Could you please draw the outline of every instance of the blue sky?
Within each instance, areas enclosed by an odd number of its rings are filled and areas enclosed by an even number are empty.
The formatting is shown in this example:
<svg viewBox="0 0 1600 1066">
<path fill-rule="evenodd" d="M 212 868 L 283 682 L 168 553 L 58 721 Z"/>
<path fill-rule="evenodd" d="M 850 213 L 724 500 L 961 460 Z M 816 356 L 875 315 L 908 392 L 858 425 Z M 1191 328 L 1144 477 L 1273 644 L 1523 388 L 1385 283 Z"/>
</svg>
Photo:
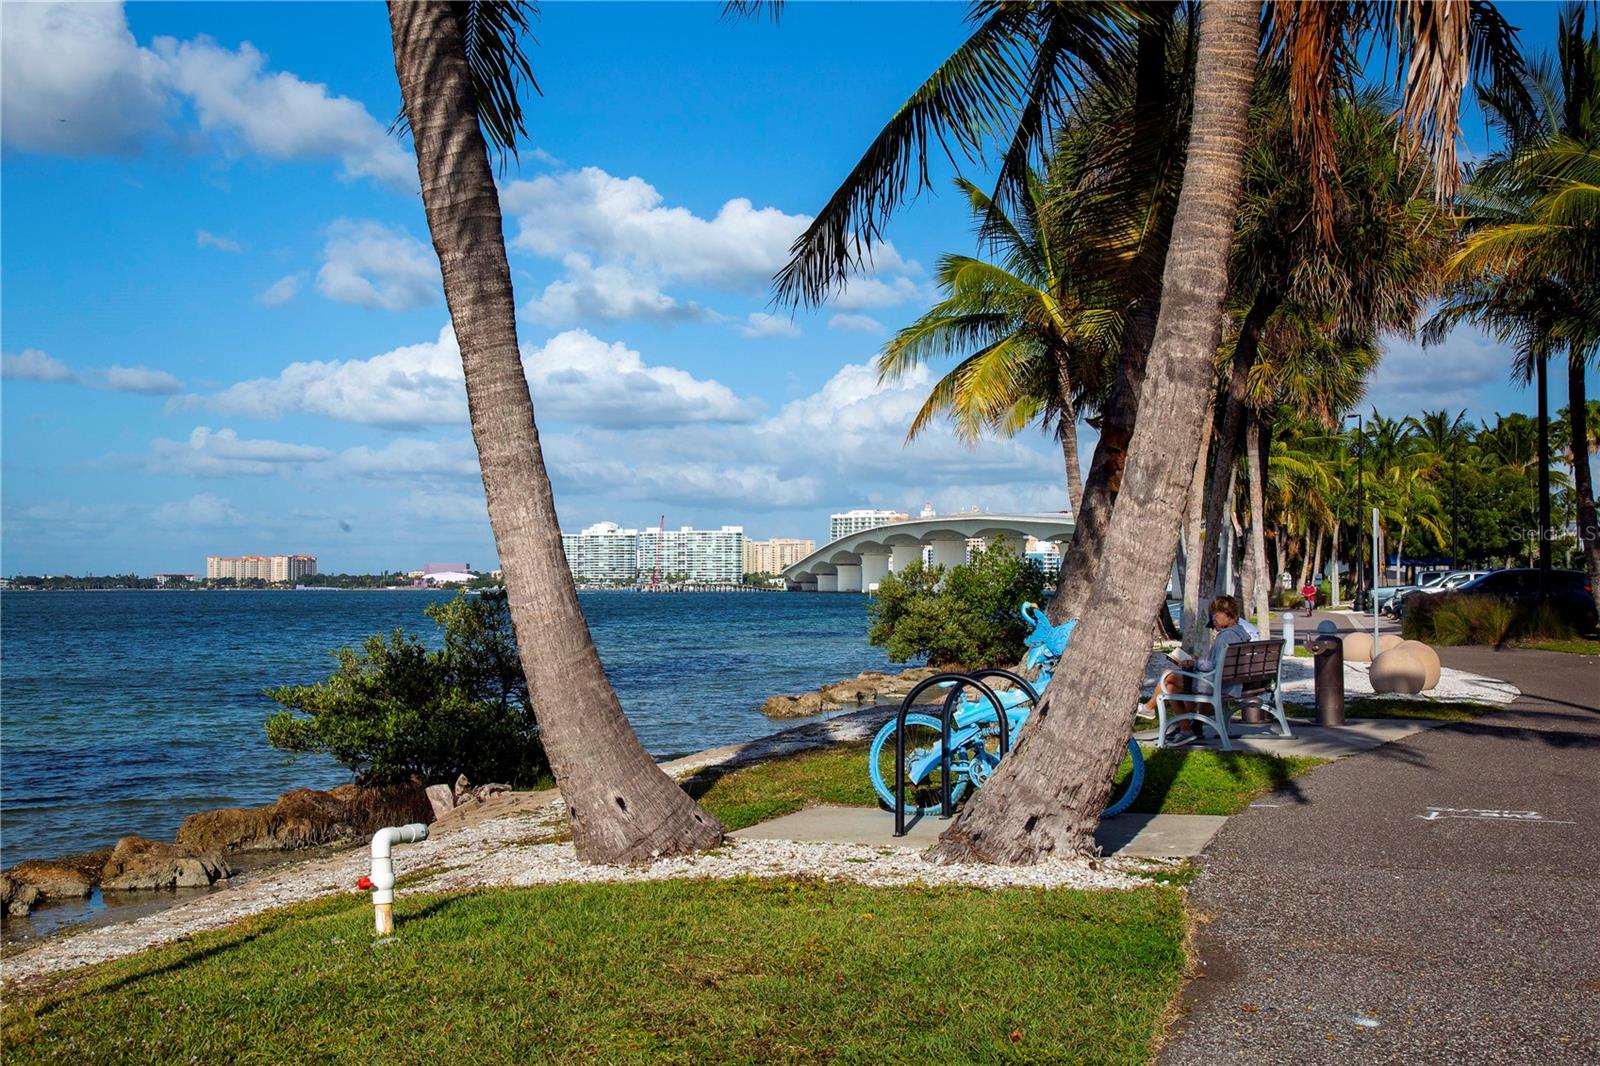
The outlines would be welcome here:
<svg viewBox="0 0 1600 1066">
<path fill-rule="evenodd" d="M 494 564 L 456 359 L 406 143 L 384 132 L 399 103 L 382 4 L 4 5 L 0 225 L 3 266 L 3 560 L 4 573 L 200 570 L 206 553 L 311 552 L 331 572 L 413 568 L 435 558 Z M 773 313 L 767 283 L 793 239 L 895 107 L 963 37 L 961 5 L 788 5 L 781 25 L 721 22 L 718 4 L 546 4 L 533 57 L 543 95 L 527 102 L 532 143 L 501 186 L 522 340 L 564 529 L 610 518 L 628 525 L 743 524 L 750 535 L 824 537 L 828 512 L 858 506 L 1055 510 L 1065 506 L 1058 448 L 1037 433 L 968 449 L 940 430 L 905 448 L 902 434 L 927 382 L 880 386 L 868 364 L 885 336 L 928 304 L 930 268 L 941 252 L 973 250 L 965 215 L 947 181 L 898 216 L 873 270 L 819 312 Z M 1394 342 L 1369 396 L 1386 415 L 1450 405 L 1480 416 L 1533 406 L 1532 394 L 1505 381 L 1506 352 L 1465 332 L 1435 350 Z M 1553 35 L 1554 5 L 1511 5 L 1535 48 Z M 1483 129 L 1468 116 L 1467 151 L 1486 151 Z"/>
</svg>

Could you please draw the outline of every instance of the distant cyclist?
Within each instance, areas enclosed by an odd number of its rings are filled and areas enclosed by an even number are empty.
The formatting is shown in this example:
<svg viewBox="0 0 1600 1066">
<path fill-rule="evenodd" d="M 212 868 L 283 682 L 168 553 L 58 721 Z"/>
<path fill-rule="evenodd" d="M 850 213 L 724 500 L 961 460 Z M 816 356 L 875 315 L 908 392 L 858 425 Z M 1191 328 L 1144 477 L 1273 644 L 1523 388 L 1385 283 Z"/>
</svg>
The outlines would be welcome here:
<svg viewBox="0 0 1600 1066">
<path fill-rule="evenodd" d="M 1314 612 L 1316 596 L 1316 589 L 1314 585 L 1309 582 L 1301 589 L 1301 593 L 1304 603 L 1306 616 L 1310 617 Z"/>
</svg>

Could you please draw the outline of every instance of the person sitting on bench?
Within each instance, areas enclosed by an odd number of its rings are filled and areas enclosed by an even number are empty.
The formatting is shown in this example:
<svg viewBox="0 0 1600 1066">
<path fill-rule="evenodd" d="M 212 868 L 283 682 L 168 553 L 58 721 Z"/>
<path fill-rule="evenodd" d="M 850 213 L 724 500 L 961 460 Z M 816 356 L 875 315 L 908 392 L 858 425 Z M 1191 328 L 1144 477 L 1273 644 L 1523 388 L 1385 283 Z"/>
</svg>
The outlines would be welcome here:
<svg viewBox="0 0 1600 1066">
<path fill-rule="evenodd" d="M 1218 631 L 1209 656 L 1197 659 L 1190 657 L 1177 660 L 1176 664 L 1180 669 L 1204 673 L 1211 671 L 1226 652 L 1227 646 L 1261 639 L 1258 629 L 1247 620 L 1241 619 L 1238 602 L 1231 596 L 1224 595 L 1214 599 L 1209 606 L 1210 618 L 1207 627 Z M 1170 747 L 1187 744 L 1202 739 L 1202 725 L 1197 721 L 1189 720 L 1169 726 L 1165 744 Z M 1168 670 L 1162 675 L 1151 698 L 1144 706 L 1150 717 L 1156 714 L 1155 700 L 1161 692 L 1176 693 L 1185 691 L 1185 679 Z M 1241 686 L 1232 686 L 1223 694 L 1233 698 L 1242 695 Z M 1208 694 L 1207 682 L 1200 681 L 1199 694 Z"/>
</svg>

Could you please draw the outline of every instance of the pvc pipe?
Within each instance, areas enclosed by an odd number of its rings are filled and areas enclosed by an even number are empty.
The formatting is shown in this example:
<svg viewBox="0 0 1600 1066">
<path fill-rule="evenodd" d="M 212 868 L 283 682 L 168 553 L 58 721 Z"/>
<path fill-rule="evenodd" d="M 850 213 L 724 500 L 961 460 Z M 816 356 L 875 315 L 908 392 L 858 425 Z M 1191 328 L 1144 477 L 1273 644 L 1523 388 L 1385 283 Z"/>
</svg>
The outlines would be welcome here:
<svg viewBox="0 0 1600 1066">
<path fill-rule="evenodd" d="M 391 935 L 394 930 L 392 910 L 395 880 L 390 850 L 394 844 L 419 842 L 428 838 L 427 826 L 418 822 L 399 827 L 389 827 L 378 830 L 373 836 L 371 846 L 372 868 L 370 880 L 375 908 L 375 925 L 377 936 Z"/>
<path fill-rule="evenodd" d="M 1282 613 L 1282 639 L 1284 646 L 1283 656 L 1292 657 L 1295 649 L 1295 627 L 1293 611 Z"/>
</svg>

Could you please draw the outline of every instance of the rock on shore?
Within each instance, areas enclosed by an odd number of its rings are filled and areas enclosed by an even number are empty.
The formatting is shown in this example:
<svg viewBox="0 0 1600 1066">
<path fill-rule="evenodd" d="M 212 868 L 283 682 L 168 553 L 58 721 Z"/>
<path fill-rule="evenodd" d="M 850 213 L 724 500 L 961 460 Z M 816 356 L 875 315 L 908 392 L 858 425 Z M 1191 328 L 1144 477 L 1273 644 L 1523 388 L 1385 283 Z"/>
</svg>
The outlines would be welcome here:
<svg viewBox="0 0 1600 1066">
<path fill-rule="evenodd" d="M 433 821 L 433 810 L 420 782 L 396 785 L 361 787 L 351 784 L 325 791 L 303 788 L 284 793 L 275 803 L 256 808 L 227 808 L 202 812 L 186 817 L 177 832 L 177 843 L 208 851 L 292 850 L 364 837 L 385 826 Z"/>
<path fill-rule="evenodd" d="M 772 719 L 810 717 L 826 711 L 902 698 L 915 684 L 950 668 L 929 666 L 909 669 L 899 674 L 887 674 L 875 671 L 865 671 L 855 677 L 831 683 L 816 690 L 795 696 L 779 695 L 768 698 L 760 708 L 762 713 Z"/>
<path fill-rule="evenodd" d="M 102 870 L 100 887 L 107 891 L 136 891 L 175 888 L 207 887 L 216 880 L 229 877 L 235 872 L 221 855 L 181 845 L 151 841 L 135 836 L 126 836 L 119 840 Z"/>
</svg>

